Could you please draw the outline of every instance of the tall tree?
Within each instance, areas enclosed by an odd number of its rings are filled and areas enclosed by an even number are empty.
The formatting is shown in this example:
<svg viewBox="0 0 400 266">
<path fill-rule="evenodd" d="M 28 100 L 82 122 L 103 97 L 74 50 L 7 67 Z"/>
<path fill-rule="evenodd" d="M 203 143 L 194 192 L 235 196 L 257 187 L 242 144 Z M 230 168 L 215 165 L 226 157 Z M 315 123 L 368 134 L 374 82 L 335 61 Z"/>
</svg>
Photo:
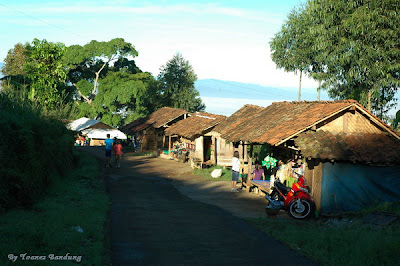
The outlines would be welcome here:
<svg viewBox="0 0 400 266">
<path fill-rule="evenodd" d="M 283 67 L 287 71 L 304 70 L 321 83 L 323 88 L 327 89 L 331 98 L 344 99 L 351 98 L 355 99 L 382 118 L 395 100 L 394 96 L 400 85 L 400 49 L 398 40 L 400 36 L 400 19 L 397 1 L 389 0 L 376 1 L 370 0 L 309 0 L 305 6 L 290 13 L 287 21 L 276 35 L 271 43 L 272 57 L 279 67 Z"/>
<path fill-rule="evenodd" d="M 298 101 L 301 101 L 301 88 L 302 74 L 312 65 L 311 62 L 312 52 L 310 48 L 310 41 L 306 33 L 308 29 L 308 21 L 303 8 L 293 9 L 289 15 L 287 21 L 283 24 L 281 29 L 274 37 L 270 43 L 271 55 L 272 60 L 275 62 L 278 68 L 282 68 L 288 72 L 295 72 L 299 71 L 299 84 Z"/>
<path fill-rule="evenodd" d="M 61 60 L 65 47 L 63 43 L 53 43 L 42 40 L 34 39 L 31 45 L 27 46 L 27 53 L 28 59 L 25 65 L 25 70 L 30 81 L 30 86 L 29 99 L 37 102 L 42 106 L 46 106 L 51 108 L 60 100 L 60 96 L 64 87 L 63 84 L 66 78 L 66 72 Z"/>
<path fill-rule="evenodd" d="M 131 70 L 135 69 L 131 62 L 125 58 L 130 57 L 136 57 L 138 54 L 133 45 L 125 41 L 121 38 L 116 38 L 106 42 L 99 42 L 94 40 L 84 46 L 74 45 L 68 47 L 64 59 L 69 71 L 68 74 L 69 81 L 75 86 L 78 94 L 86 103 L 91 104 L 95 97 L 97 92 L 98 83 L 99 79 L 106 76 L 107 71 L 111 64 L 115 63 L 122 67 L 130 68 Z"/>
<path fill-rule="evenodd" d="M 116 72 L 109 72 L 105 78 L 101 79 L 98 88 L 98 92 L 91 105 L 84 103 L 85 108 L 81 109 L 86 111 L 81 115 L 88 115 L 91 117 L 95 117 L 107 124 L 117 127 L 132 121 L 149 113 L 148 108 L 152 100 L 156 95 L 152 94 L 149 88 L 150 84 L 154 81 L 154 77 L 147 73 L 142 73 L 132 74 L 125 71 L 120 71 Z"/>
<path fill-rule="evenodd" d="M 398 1 L 386 0 L 379 1 L 365 0 L 336 1 L 330 0 L 314 0 L 309 2 L 309 13 L 318 23 L 309 30 L 315 39 L 314 45 L 325 52 L 319 55 L 319 59 L 324 61 L 328 76 L 325 84 L 331 95 L 337 98 L 342 98 L 350 95 L 358 100 L 370 110 L 374 110 L 380 117 L 383 112 L 384 103 L 390 103 L 393 99 L 394 92 L 398 90 L 400 83 L 400 54 L 399 50 L 400 24 Z"/>
<path fill-rule="evenodd" d="M 195 81 L 197 80 L 197 76 L 194 71 L 193 67 L 190 65 L 189 61 L 185 60 L 181 54 L 178 53 L 162 67 L 157 80 L 160 81 L 161 100 L 162 100 L 164 106 L 166 106 L 185 109 L 190 112 L 198 111 L 202 111 L 206 108 L 202 102 L 198 91 L 194 86 Z"/>
<path fill-rule="evenodd" d="M 23 97 L 20 95 L 26 95 L 27 88 L 29 87 L 29 82 L 26 76 L 26 72 L 24 68 L 27 61 L 27 52 L 26 47 L 30 44 L 28 43 L 24 44 L 18 43 L 14 47 L 14 48 L 9 50 L 5 59 L 4 60 L 4 64 L 1 71 L 4 76 L 1 80 L 1 89 L 8 94 L 12 94 L 18 97 Z"/>
<path fill-rule="evenodd" d="M 24 66 L 27 60 L 26 49 L 26 47 L 30 44 L 25 44 L 17 43 L 14 47 L 14 48 L 9 50 L 5 59 L 4 60 L 4 64 L 1 70 L 4 76 L 8 76 L 25 75 L 26 73 Z"/>
</svg>

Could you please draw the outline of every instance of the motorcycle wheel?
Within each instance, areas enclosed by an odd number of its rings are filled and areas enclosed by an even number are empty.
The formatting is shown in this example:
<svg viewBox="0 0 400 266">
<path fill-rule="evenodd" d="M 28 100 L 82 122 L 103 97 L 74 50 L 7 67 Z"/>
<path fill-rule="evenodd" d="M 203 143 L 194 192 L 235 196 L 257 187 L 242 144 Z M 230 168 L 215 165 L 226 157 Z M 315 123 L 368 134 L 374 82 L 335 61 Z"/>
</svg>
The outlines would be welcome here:
<svg viewBox="0 0 400 266">
<path fill-rule="evenodd" d="M 309 201 L 304 199 L 300 199 L 300 201 L 299 205 L 297 200 L 294 201 L 289 205 L 288 212 L 291 217 L 295 219 L 305 219 L 310 217 L 312 213 L 314 208 L 314 204 L 313 203 Z"/>
</svg>

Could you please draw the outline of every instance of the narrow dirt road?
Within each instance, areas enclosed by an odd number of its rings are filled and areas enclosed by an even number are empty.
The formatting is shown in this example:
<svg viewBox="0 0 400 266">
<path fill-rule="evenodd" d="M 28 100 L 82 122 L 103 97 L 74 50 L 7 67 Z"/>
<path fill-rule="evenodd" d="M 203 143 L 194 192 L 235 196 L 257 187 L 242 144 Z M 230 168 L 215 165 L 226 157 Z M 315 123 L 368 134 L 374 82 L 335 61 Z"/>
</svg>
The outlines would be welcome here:
<svg viewBox="0 0 400 266">
<path fill-rule="evenodd" d="M 229 190 L 229 182 L 224 181 L 216 182 L 199 182 L 196 178 L 187 174 L 190 169 L 187 165 L 159 158 L 137 157 L 124 157 L 120 169 L 112 168 L 104 168 L 103 172 L 111 199 L 111 237 L 112 265 L 300 265 L 312 265 L 313 263 L 285 246 L 254 228 L 239 217 L 266 217 L 263 208 L 265 200 L 255 195 L 243 192 L 233 194 Z M 92 147 L 80 148 L 99 158 L 104 160 L 104 154 L 102 148 Z"/>
</svg>

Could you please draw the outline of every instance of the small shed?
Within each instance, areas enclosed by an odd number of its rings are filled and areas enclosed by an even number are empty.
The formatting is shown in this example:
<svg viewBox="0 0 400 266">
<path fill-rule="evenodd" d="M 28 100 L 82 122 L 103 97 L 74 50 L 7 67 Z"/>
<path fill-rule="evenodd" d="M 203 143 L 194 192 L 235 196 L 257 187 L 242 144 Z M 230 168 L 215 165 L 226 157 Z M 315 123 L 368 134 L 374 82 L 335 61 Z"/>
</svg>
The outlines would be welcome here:
<svg viewBox="0 0 400 266">
<path fill-rule="evenodd" d="M 352 100 L 336 101 L 292 102 L 276 102 L 251 116 L 247 119 L 231 125 L 220 136 L 231 142 L 242 142 L 248 144 L 252 150 L 253 145 L 267 143 L 278 154 L 286 156 L 301 156 L 306 159 L 305 176 L 312 190 L 312 195 L 316 202 L 317 209 L 323 212 L 342 211 L 348 211 L 374 204 L 378 201 L 388 201 L 400 198 L 400 175 L 399 166 L 400 134 L 368 111 L 356 101 Z M 370 194 L 365 191 L 372 191 L 373 187 L 374 193 Z M 370 184 L 364 187 L 360 184 Z M 249 158 L 250 165 L 253 158 Z"/>
<path fill-rule="evenodd" d="M 89 146 L 98 146 L 103 145 L 106 138 L 107 134 L 110 134 L 111 138 L 117 137 L 119 139 L 126 139 L 126 135 L 122 132 L 98 120 L 86 118 L 87 117 L 82 117 L 67 124 L 67 128 L 74 131 L 78 132 L 78 133 L 88 137 L 90 140 Z"/>
<path fill-rule="evenodd" d="M 163 107 L 143 118 L 139 118 L 121 128 L 121 131 L 128 135 L 134 136 L 138 140 L 140 141 L 140 146 L 142 151 L 156 151 L 157 149 L 161 149 L 168 148 L 168 144 L 165 139 L 164 130 L 173 124 L 183 119 L 187 118 L 188 112 L 184 109 L 168 107 Z"/>
<path fill-rule="evenodd" d="M 213 114 L 204 112 L 197 112 L 189 115 L 187 119 L 179 121 L 165 130 L 165 134 L 169 137 L 169 151 L 171 151 L 172 145 L 172 138 L 174 137 L 179 139 L 185 148 L 189 150 L 190 154 L 190 158 L 202 162 L 200 163 L 216 164 L 217 159 L 216 154 L 218 153 L 217 149 L 218 145 L 216 136 L 213 134 L 212 129 L 227 117 L 226 116 Z"/>
</svg>

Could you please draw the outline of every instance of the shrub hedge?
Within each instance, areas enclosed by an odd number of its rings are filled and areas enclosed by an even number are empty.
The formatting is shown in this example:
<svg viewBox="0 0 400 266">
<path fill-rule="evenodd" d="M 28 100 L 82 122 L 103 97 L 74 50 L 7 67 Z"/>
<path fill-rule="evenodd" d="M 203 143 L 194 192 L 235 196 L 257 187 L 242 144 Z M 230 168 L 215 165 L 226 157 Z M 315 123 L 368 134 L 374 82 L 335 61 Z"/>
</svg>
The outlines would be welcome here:
<svg viewBox="0 0 400 266">
<path fill-rule="evenodd" d="M 0 213 L 8 209 L 20 206 L 24 207 L 28 207 L 38 200 L 44 193 L 46 189 L 53 179 L 60 177 L 73 166 L 72 144 L 74 139 L 72 132 L 66 129 L 62 122 L 53 118 L 45 117 L 31 103 L 12 100 L 0 92 L 0 134 L 1 138 L 0 145 Z"/>
</svg>

